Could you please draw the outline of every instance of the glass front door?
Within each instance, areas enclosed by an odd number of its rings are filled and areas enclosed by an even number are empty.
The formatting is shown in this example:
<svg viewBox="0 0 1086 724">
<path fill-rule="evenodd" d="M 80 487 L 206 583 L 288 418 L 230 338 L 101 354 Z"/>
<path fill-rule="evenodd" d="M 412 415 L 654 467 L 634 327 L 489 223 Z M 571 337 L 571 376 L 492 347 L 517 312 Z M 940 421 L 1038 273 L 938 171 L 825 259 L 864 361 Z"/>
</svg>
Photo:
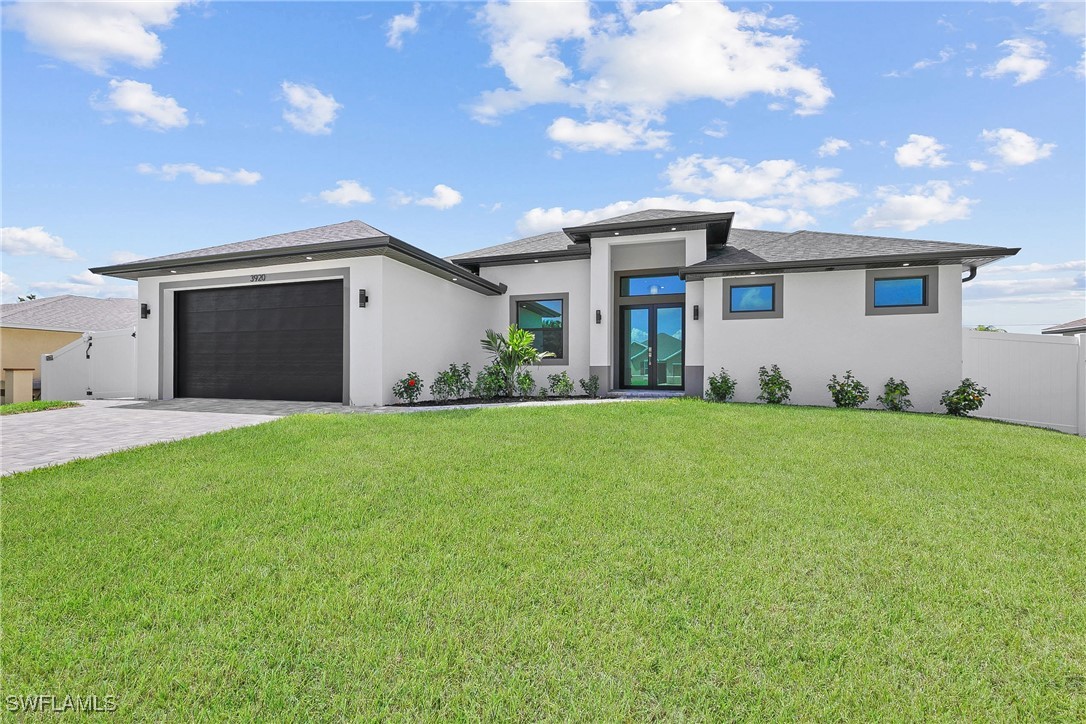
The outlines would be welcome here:
<svg viewBox="0 0 1086 724">
<path fill-rule="evenodd" d="M 621 327 L 620 349 L 621 387 L 635 389 L 683 389 L 684 349 L 683 341 L 684 323 L 683 306 L 679 303 L 650 305 L 624 306 L 620 309 Z"/>
</svg>

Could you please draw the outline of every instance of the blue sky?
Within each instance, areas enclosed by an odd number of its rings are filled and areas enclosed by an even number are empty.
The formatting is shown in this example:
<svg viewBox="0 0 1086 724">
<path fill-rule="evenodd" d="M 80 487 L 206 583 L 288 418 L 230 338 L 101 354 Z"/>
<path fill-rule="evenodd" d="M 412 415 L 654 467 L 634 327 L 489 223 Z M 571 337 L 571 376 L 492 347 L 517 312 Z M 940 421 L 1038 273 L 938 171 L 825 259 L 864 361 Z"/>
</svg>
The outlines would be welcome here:
<svg viewBox="0 0 1086 724">
<path fill-rule="evenodd" d="M 283 3 L 5 3 L 2 57 L 3 300 L 28 292 L 133 295 L 132 285 L 88 274 L 93 266 L 358 218 L 441 256 L 585 221 L 653 206 L 736 211 L 736 226 L 787 230 L 800 228 L 1024 247 L 1020 256 L 985 270 L 966 287 L 965 323 L 992 323 L 1023 332 L 1086 315 L 1083 260 L 1086 255 L 1086 96 L 1083 75 L 1083 3 L 936 3 L 624 4 Z"/>
</svg>

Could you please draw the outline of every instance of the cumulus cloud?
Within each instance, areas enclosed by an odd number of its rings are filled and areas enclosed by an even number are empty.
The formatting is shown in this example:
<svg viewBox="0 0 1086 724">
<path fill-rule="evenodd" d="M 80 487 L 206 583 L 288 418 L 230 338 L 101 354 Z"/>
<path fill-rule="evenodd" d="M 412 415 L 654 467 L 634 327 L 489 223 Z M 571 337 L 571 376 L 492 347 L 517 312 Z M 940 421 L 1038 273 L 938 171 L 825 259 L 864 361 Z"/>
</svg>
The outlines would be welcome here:
<svg viewBox="0 0 1086 724">
<path fill-rule="evenodd" d="M 600 150 L 612 152 L 635 150 L 657 150 L 667 148 L 669 138 L 671 134 L 665 131 L 649 129 L 646 122 L 635 122 L 625 123 L 615 120 L 579 122 L 567 117 L 559 117 L 547 128 L 547 134 L 550 139 L 579 151 Z"/>
<path fill-rule="evenodd" d="M 44 54 L 70 63 L 94 73 L 105 74 L 113 63 L 120 62 L 141 68 L 154 67 L 161 58 L 164 46 L 156 33 L 150 28 L 168 28 L 177 16 L 177 10 L 184 2 L 169 0 L 158 2 L 20 2 L 7 6 L 3 10 L 5 20 L 8 25 L 24 33 L 31 45 Z"/>
<path fill-rule="evenodd" d="M 86 270 L 70 275 L 63 282 L 47 281 L 40 281 L 32 284 L 32 289 L 49 294 L 71 294 L 103 298 L 119 297 L 132 298 L 136 297 L 138 288 L 136 284 L 131 282 L 127 283 L 98 275 Z"/>
<path fill-rule="evenodd" d="M 945 149 L 934 137 L 917 134 L 910 134 L 906 143 L 896 149 L 895 154 L 895 162 L 902 167 L 927 167 L 933 168 L 950 165 L 943 153 Z"/>
<path fill-rule="evenodd" d="M 78 254 L 66 246 L 61 237 L 46 232 L 43 226 L 30 227 L 26 228 L 11 226 L 0 229 L 0 248 L 3 252 L 16 256 L 23 256 L 39 254 L 62 260 L 73 260 L 78 258 Z"/>
<path fill-rule="evenodd" d="M 828 207 L 857 196 L 859 191 L 852 185 L 835 180 L 840 176 L 840 169 L 816 167 L 810 170 L 793 160 L 767 160 L 751 165 L 741 159 L 708 157 L 695 154 L 675 161 L 669 165 L 665 173 L 671 190 L 722 199 L 758 200 L 769 206 L 785 206 L 797 209 L 808 207 Z"/>
<path fill-rule="evenodd" d="M 1086 274 L 1086 260 L 1071 260 L 1062 262 L 1048 263 L 1008 264 L 997 264 L 985 268 L 986 275 L 1012 273 L 1046 273 L 1062 271 L 1075 271 Z"/>
<path fill-rule="evenodd" d="M 1086 33 L 1086 4 L 1079 2 L 1045 2 L 1037 4 L 1037 7 L 1041 14 L 1042 24 L 1052 28 L 1070 37 L 1081 40 Z"/>
<path fill-rule="evenodd" d="M 297 131 L 312 135 L 325 135 L 331 133 L 331 125 L 335 120 L 342 105 L 337 102 L 332 95 L 323 93 L 313 86 L 284 81 L 280 84 L 283 96 L 289 107 L 283 111 L 283 118 Z"/>
<path fill-rule="evenodd" d="M 1000 43 L 1000 47 L 1007 49 L 1008 54 L 981 74 L 986 77 L 997 78 L 1007 75 L 1015 75 L 1015 85 L 1020 85 L 1037 80 L 1042 76 L 1050 64 L 1045 51 L 1046 47 L 1044 42 L 1036 39 L 1026 37 L 1015 39 L 1010 39 Z"/>
<path fill-rule="evenodd" d="M 433 189 L 431 196 L 419 199 L 415 202 L 419 205 L 428 206 L 441 210 L 449 209 L 461 203 L 463 197 L 461 193 L 454 189 L 444 184 L 437 184 Z"/>
<path fill-rule="evenodd" d="M 388 22 L 387 39 L 387 46 L 398 50 L 402 48 L 404 35 L 409 33 L 413 34 L 416 33 L 419 27 L 419 20 L 421 12 L 421 8 L 420 4 L 416 2 L 413 7 L 413 11 L 410 15 L 406 14 L 397 14 Z"/>
<path fill-rule="evenodd" d="M 1007 299 L 1018 303 L 1055 302 L 1083 299 L 1086 288 L 1086 275 L 1081 274 L 1074 276 L 1064 276 L 1012 279 L 976 279 L 963 287 L 963 298 L 970 300 L 984 300 Z"/>
<path fill-rule="evenodd" d="M 1043 143 L 1023 132 L 1012 128 L 1001 128 L 993 130 L 985 130 L 980 134 L 980 138 L 989 143 L 988 151 L 999 158 L 1003 163 L 1013 166 L 1023 166 L 1051 156 L 1052 152 L 1057 146 L 1052 143 Z"/>
<path fill-rule="evenodd" d="M 796 114 L 818 113 L 833 96 L 818 70 L 799 61 L 804 43 L 791 34 L 795 18 L 770 16 L 768 11 L 733 10 L 718 2 L 678 3 L 647 7 L 621 2 L 613 13 L 600 13 L 594 18 L 588 2 L 499 3 L 491 1 L 478 14 L 491 49 L 490 63 L 503 70 L 509 85 L 483 93 L 471 109 L 476 120 L 492 123 L 503 115 L 537 104 L 558 103 L 584 109 L 591 120 L 582 126 L 612 120 L 659 119 L 670 104 L 706 98 L 730 104 L 756 94 L 792 100 Z M 577 130 L 617 134 L 618 128 L 591 126 Z M 577 64 L 567 63 L 566 57 L 577 57 Z"/>
<path fill-rule="evenodd" d="M 99 104 L 96 100 L 92 103 L 100 110 L 115 111 L 127 114 L 129 121 L 134 125 L 159 131 L 186 127 L 189 123 L 186 109 L 182 107 L 172 97 L 156 94 L 150 84 L 129 80 L 111 80 L 109 84 L 111 90 L 106 101 Z"/>
<path fill-rule="evenodd" d="M 982 161 L 976 160 L 968 160 L 968 166 L 971 171 L 978 172 L 984 171 L 988 169 L 988 164 Z"/>
<path fill-rule="evenodd" d="M 727 124 L 724 120 L 714 119 L 705 128 L 701 129 L 704 134 L 713 138 L 723 138 L 727 136 L 728 132 Z"/>
<path fill-rule="evenodd" d="M 929 224 L 968 219 L 976 200 L 963 196 L 956 196 L 953 188 L 948 181 L 930 181 L 925 184 L 914 186 L 906 193 L 893 186 L 880 187 L 875 194 L 881 202 L 868 208 L 864 216 L 854 222 L 854 227 L 859 230 L 891 228 L 907 231 L 913 231 Z"/>
<path fill-rule="evenodd" d="M 327 203 L 346 207 L 357 204 L 370 203 L 375 199 L 369 189 L 362 186 L 356 180 L 338 180 L 336 188 L 320 191 L 317 198 Z"/>
<path fill-rule="evenodd" d="M 14 295 L 21 290 L 21 286 L 17 285 L 12 277 L 6 273 L 0 271 L 0 296 L 6 298 L 12 295 Z"/>
<path fill-rule="evenodd" d="M 824 140 L 817 150 L 817 153 L 820 157 L 835 156 L 842 150 L 851 150 L 851 145 L 848 141 L 841 139 L 830 137 Z"/>
<path fill-rule="evenodd" d="M 254 172 L 243 169 L 232 170 L 219 167 L 211 170 L 205 169 L 194 163 L 166 164 L 158 167 L 150 164 L 142 163 L 137 166 L 137 171 L 142 174 L 149 175 L 154 175 L 166 181 L 172 181 L 183 175 L 189 175 L 195 183 L 203 185 L 216 184 L 254 185 L 262 179 L 262 175 L 258 172 Z"/>
</svg>

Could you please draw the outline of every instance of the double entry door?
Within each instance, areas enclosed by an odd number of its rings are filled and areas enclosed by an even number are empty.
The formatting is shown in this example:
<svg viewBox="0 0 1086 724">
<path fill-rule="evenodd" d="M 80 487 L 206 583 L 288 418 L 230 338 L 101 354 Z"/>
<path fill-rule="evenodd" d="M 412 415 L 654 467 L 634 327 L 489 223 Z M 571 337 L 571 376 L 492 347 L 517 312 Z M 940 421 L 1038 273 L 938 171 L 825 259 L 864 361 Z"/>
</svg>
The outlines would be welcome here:
<svg viewBox="0 0 1086 724">
<path fill-rule="evenodd" d="M 682 390 L 684 385 L 684 311 L 682 303 L 662 303 L 658 304 L 624 305 L 620 307 L 620 387 L 630 389 Z"/>
</svg>

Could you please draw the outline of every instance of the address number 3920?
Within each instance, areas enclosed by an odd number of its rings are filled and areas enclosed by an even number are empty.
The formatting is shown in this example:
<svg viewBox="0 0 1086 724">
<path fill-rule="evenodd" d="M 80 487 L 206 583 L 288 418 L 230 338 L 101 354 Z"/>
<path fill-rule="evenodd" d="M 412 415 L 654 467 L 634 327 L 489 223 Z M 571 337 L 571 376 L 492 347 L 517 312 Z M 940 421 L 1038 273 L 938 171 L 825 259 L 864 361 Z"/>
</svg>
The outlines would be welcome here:
<svg viewBox="0 0 1086 724">
<path fill-rule="evenodd" d="M 261 282 L 266 281 L 266 274 L 254 274 L 250 276 L 250 282 Z"/>
</svg>

